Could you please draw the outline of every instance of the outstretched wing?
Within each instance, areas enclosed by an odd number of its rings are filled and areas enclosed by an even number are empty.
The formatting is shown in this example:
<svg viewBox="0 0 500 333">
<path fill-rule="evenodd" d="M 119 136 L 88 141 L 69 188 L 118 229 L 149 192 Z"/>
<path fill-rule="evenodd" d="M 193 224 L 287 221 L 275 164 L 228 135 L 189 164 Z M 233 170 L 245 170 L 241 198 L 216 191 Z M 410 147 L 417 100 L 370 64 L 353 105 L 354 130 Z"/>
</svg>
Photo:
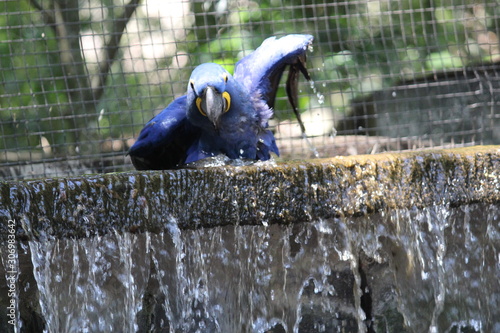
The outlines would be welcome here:
<svg viewBox="0 0 500 333">
<path fill-rule="evenodd" d="M 189 149 L 198 139 L 200 135 L 199 129 L 190 124 L 187 120 L 186 115 L 186 95 L 176 99 L 160 113 L 148 122 L 142 130 L 137 140 L 128 152 L 134 165 L 137 170 L 158 170 L 171 169 L 176 167 L 184 162 Z"/>
<path fill-rule="evenodd" d="M 313 36 L 307 35 L 292 34 L 280 38 L 272 37 L 266 39 L 259 48 L 249 55 L 240 60 L 235 67 L 234 78 L 247 88 L 251 96 L 255 101 L 262 100 L 268 105 L 267 110 L 264 105 L 257 107 L 265 123 L 272 116 L 272 112 L 269 108 L 273 108 L 278 87 L 281 77 L 287 66 L 290 67 L 289 73 L 286 85 L 286 89 L 289 100 L 304 132 L 304 129 L 297 109 L 298 99 L 298 85 L 299 71 L 303 74 L 307 80 L 311 80 L 305 65 L 307 51 L 313 40 Z"/>
</svg>

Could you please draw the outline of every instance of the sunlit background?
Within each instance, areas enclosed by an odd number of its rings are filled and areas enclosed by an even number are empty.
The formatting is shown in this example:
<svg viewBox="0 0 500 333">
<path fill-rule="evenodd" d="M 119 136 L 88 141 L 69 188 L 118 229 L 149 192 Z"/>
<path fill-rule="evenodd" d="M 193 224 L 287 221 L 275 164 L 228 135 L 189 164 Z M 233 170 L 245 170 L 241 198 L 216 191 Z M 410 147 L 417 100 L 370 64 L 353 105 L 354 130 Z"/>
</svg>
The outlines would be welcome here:
<svg viewBox="0 0 500 333">
<path fill-rule="evenodd" d="M 496 1 L 405 0 L 367 1 L 256 1 L 102 0 L 18 0 L 0 2 L 0 176 L 4 179 L 71 176 L 83 174 L 133 170 L 127 151 L 145 123 L 177 97 L 184 95 L 190 73 L 194 67 L 203 62 L 218 62 L 232 72 L 235 62 L 259 46 L 266 37 L 294 33 L 308 33 L 315 36 L 313 51 L 309 53 L 307 64 L 314 82 L 302 81 L 300 87 L 300 109 L 313 150 L 304 140 L 283 89 L 279 93 L 273 125 L 282 159 L 298 159 L 314 157 L 315 150 L 322 157 L 353 154 L 365 154 L 432 147 L 453 147 L 480 144 L 500 144 L 500 52 L 499 47 L 500 7 Z"/>
</svg>

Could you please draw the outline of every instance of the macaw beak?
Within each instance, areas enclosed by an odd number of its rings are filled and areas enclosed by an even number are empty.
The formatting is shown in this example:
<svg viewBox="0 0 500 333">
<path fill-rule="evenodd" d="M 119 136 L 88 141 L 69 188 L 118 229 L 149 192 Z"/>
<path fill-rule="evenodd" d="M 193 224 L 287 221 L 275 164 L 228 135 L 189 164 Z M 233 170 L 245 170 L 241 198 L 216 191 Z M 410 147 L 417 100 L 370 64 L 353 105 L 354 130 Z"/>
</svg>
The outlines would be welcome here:
<svg viewBox="0 0 500 333">
<path fill-rule="evenodd" d="M 220 116 L 224 113 L 225 104 L 221 93 L 217 92 L 215 88 L 209 85 L 204 91 L 202 98 L 201 107 L 206 116 L 213 124 L 216 130 L 218 128 Z"/>
</svg>

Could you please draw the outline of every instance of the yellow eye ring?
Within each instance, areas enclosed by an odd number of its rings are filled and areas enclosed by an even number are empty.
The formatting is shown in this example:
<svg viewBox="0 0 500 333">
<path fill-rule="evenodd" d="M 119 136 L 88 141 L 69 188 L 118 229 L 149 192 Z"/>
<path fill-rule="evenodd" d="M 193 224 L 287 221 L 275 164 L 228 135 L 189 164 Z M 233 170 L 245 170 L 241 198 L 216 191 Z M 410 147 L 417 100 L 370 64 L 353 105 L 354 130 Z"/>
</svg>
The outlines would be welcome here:
<svg viewBox="0 0 500 333">
<path fill-rule="evenodd" d="M 205 112 L 203 111 L 201 106 L 202 100 L 200 97 L 197 97 L 195 102 L 198 109 L 201 114 L 206 117 L 207 116 Z"/>
<path fill-rule="evenodd" d="M 225 91 L 222 93 L 222 97 L 225 99 L 226 103 L 224 112 L 225 112 L 229 111 L 231 103 L 231 98 L 229 93 Z"/>
</svg>

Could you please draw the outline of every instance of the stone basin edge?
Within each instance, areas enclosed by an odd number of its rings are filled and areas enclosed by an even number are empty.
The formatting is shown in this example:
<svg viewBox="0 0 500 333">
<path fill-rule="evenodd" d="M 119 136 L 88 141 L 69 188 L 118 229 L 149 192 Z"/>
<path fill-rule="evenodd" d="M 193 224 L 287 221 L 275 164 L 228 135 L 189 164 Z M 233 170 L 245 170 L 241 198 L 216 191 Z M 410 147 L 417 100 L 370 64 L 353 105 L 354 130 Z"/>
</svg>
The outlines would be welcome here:
<svg viewBox="0 0 500 333">
<path fill-rule="evenodd" d="M 432 205 L 444 205 L 457 206 L 475 202 L 500 204 L 500 146 L 475 146 L 455 149 L 431 149 L 407 152 L 334 157 L 322 159 L 290 161 L 275 163 L 259 163 L 248 166 L 229 166 L 144 172 L 136 171 L 65 178 L 52 178 L 0 183 L 0 239 L 5 242 L 14 224 L 16 237 L 22 240 L 89 237 L 114 232 L 159 232 L 168 230 L 173 226 L 183 229 L 190 229 L 228 225 L 264 225 L 274 223 L 297 223 L 342 216 L 358 216 L 382 210 L 416 208 Z"/>
</svg>

